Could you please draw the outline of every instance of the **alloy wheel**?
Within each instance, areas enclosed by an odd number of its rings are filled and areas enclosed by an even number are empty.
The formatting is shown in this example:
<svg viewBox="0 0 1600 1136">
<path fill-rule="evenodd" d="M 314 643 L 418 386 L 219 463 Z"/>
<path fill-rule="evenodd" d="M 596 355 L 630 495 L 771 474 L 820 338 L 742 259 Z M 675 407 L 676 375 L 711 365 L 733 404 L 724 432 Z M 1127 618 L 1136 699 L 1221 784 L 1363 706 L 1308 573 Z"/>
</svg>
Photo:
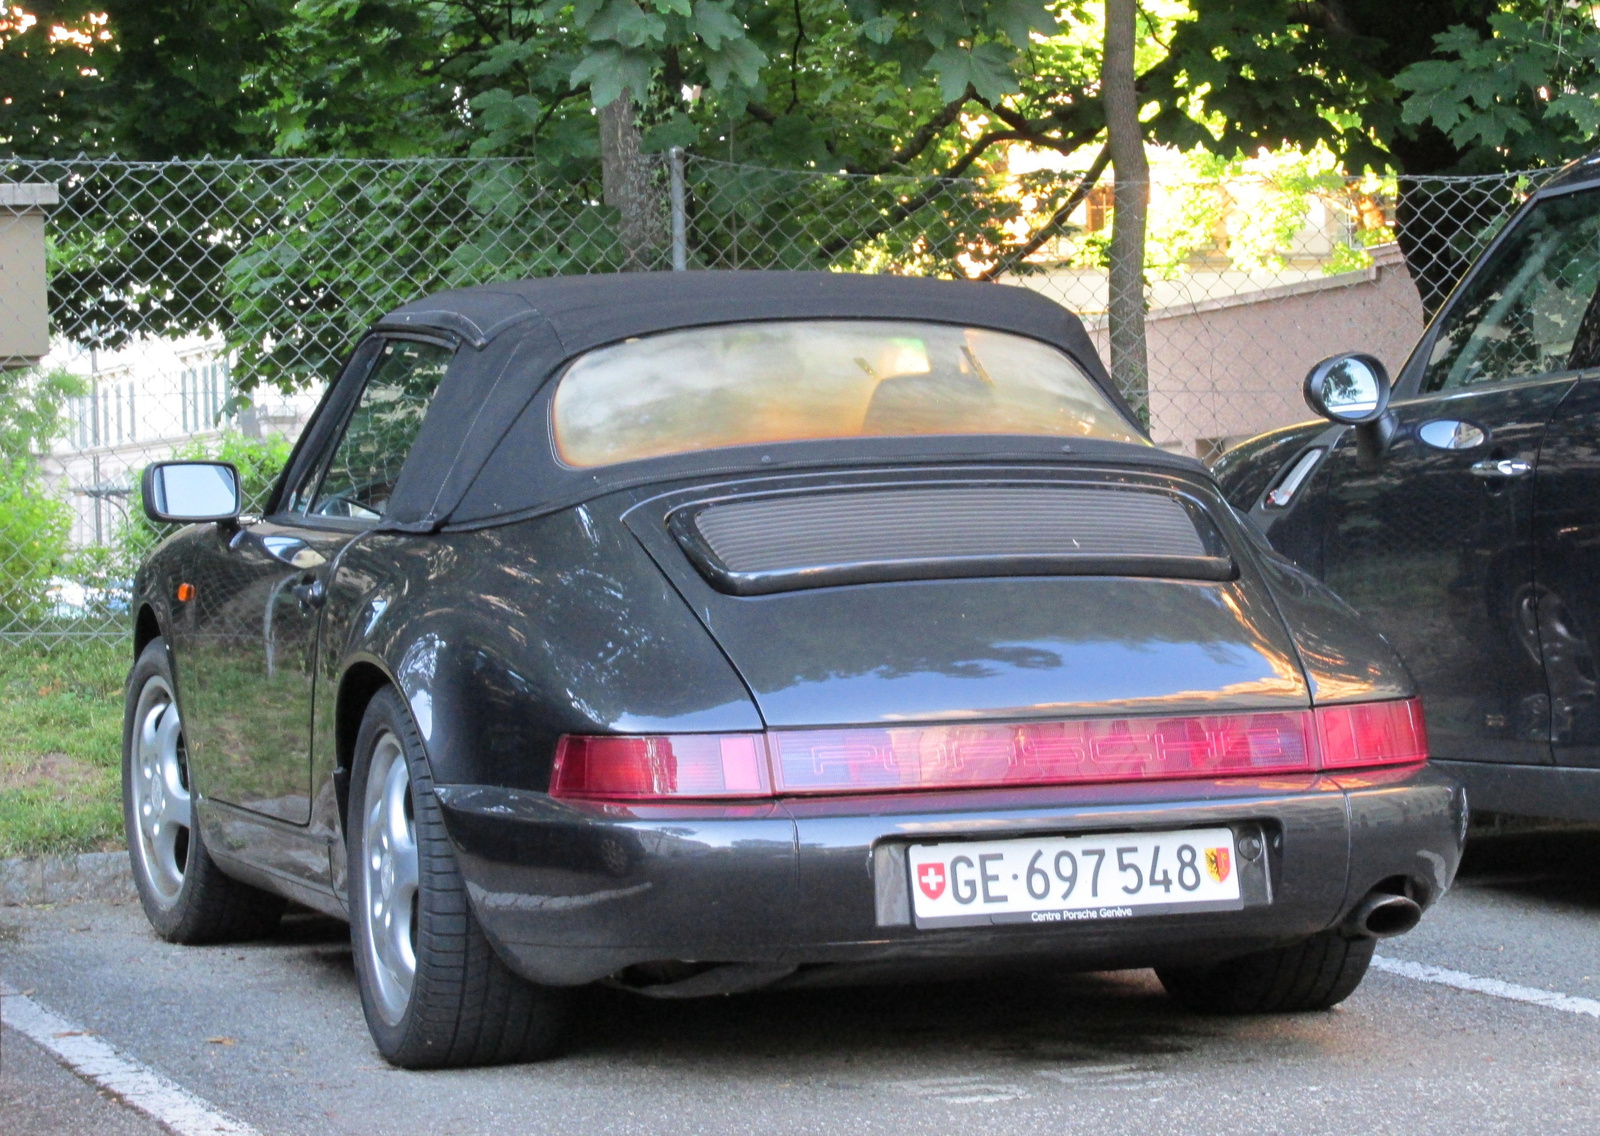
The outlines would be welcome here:
<svg viewBox="0 0 1600 1136">
<path fill-rule="evenodd" d="M 366 780 L 362 850 L 364 888 L 363 946 L 379 1013 L 387 1024 L 398 1025 L 409 1003 L 416 970 L 416 910 L 419 877 L 417 845 L 407 762 L 399 739 L 387 730 L 376 740 Z"/>
<path fill-rule="evenodd" d="M 141 690 L 135 712 L 131 780 L 132 803 L 137 833 L 137 850 L 141 871 L 160 905 L 168 909 L 176 903 L 183 886 L 191 837 L 192 809 L 181 720 L 171 686 L 162 676 L 151 677 Z"/>
</svg>

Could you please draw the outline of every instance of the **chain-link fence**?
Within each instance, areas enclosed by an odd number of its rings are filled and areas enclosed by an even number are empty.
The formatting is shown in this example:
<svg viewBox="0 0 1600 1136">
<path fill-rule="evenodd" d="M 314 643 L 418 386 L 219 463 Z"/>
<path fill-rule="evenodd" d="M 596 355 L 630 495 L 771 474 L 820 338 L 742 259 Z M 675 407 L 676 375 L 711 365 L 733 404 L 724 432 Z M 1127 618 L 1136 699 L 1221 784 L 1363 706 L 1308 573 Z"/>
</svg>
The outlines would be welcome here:
<svg viewBox="0 0 1600 1136">
<path fill-rule="evenodd" d="M 1038 290 L 1081 314 L 1105 356 L 1108 304 L 1104 263 L 1111 222 L 1111 189 L 1071 170 L 1015 171 L 983 180 L 847 175 L 750 167 L 695 157 L 654 157 L 621 200 L 604 192 L 597 169 L 587 179 L 533 160 L 8 162 L 0 179 L 0 373 L 0 639 L 123 634 L 129 581 L 136 560 L 158 537 L 136 505 L 138 472 L 149 461 L 178 454 L 220 454 L 241 465 L 249 492 L 264 495 L 327 380 L 361 331 L 382 312 L 432 290 L 500 279 L 638 268 L 805 268 L 997 280 Z M 1229 442 L 1306 416 L 1298 386 L 1311 362 L 1340 350 L 1365 349 L 1397 368 L 1440 298 L 1543 173 L 1459 179 L 1402 180 L 1308 172 L 1200 175 L 1157 166 L 1151 192 L 1144 320 L 1149 372 L 1124 387 L 1159 443 L 1206 459 Z M 48 312 L 33 311 L 28 275 L 48 271 Z M 23 262 L 42 228 L 46 263 Z"/>
</svg>

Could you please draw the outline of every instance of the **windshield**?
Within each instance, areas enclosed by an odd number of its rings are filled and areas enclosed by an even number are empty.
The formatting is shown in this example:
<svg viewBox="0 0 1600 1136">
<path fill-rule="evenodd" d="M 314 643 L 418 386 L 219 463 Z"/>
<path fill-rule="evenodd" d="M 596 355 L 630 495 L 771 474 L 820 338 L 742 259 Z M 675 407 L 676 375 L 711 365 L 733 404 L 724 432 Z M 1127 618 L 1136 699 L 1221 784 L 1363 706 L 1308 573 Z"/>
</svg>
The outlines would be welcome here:
<svg viewBox="0 0 1600 1136">
<path fill-rule="evenodd" d="M 1069 357 L 1044 343 L 1006 332 L 906 321 L 821 320 L 747 323 L 684 330 L 630 340 L 582 355 L 562 376 L 553 401 L 553 431 L 558 456 L 570 466 L 588 467 L 729 446 L 870 436 L 1031 435 L 1098 438 L 1148 445 L 1097 386 Z"/>
<path fill-rule="evenodd" d="M 1600 193 L 1589 191 L 1552 198 L 1535 206 L 1517 225 L 1486 264 L 1451 303 L 1435 341 L 1422 386 L 1425 391 L 1453 390 L 1488 383 L 1523 379 L 1588 365 L 1597 329 L 1592 305 L 1600 275 Z"/>
</svg>

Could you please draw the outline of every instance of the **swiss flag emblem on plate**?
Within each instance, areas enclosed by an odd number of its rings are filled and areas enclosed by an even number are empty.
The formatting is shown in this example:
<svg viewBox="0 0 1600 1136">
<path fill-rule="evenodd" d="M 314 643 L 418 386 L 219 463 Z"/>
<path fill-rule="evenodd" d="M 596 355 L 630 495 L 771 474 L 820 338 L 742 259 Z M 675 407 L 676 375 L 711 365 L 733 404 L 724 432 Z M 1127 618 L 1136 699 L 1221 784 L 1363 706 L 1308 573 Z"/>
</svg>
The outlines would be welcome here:
<svg viewBox="0 0 1600 1136">
<path fill-rule="evenodd" d="M 937 900 L 944 892 L 946 885 L 946 873 L 943 865 L 939 863 L 927 863 L 918 868 L 917 873 L 918 883 L 923 893 L 931 900 Z"/>
</svg>

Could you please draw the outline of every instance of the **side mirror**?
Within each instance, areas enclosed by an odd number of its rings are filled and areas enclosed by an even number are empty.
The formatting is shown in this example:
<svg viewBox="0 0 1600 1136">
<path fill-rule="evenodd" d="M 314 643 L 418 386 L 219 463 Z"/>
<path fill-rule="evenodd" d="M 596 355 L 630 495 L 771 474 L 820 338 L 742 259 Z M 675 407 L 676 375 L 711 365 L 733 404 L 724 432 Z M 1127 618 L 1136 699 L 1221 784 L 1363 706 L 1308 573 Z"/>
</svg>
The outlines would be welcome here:
<svg viewBox="0 0 1600 1136">
<path fill-rule="evenodd" d="M 1325 359 L 1315 365 L 1305 379 L 1303 390 L 1307 405 L 1319 415 L 1340 424 L 1358 425 L 1380 419 L 1387 409 L 1390 392 L 1390 381 L 1384 365 L 1372 355 L 1347 353 Z"/>
<path fill-rule="evenodd" d="M 242 506 L 239 473 L 231 463 L 204 461 L 170 461 L 154 463 L 146 468 L 141 479 L 141 495 L 146 516 L 158 523 L 186 523 L 233 520 L 239 516 Z"/>
<path fill-rule="evenodd" d="M 1389 414 L 1390 380 L 1383 363 L 1373 356 L 1359 353 L 1346 353 L 1325 359 L 1315 365 L 1304 380 L 1303 393 L 1308 406 L 1319 415 L 1339 424 L 1355 426 L 1358 463 L 1364 469 L 1375 469 L 1387 448 L 1395 429 L 1393 416 Z"/>
</svg>

